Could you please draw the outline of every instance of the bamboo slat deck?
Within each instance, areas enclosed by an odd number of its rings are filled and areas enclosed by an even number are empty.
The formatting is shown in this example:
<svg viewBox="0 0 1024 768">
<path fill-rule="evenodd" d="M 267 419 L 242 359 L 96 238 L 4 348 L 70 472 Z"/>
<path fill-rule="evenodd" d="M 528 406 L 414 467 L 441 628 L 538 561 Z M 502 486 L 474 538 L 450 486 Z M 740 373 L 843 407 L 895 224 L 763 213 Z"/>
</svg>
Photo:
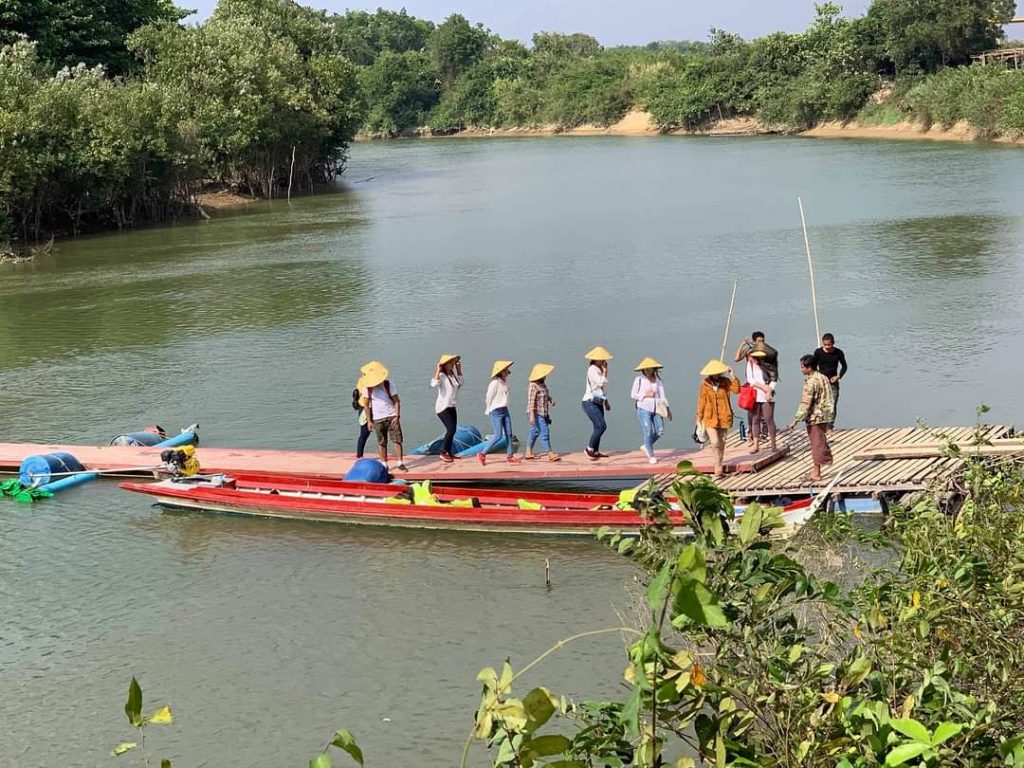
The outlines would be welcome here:
<svg viewBox="0 0 1024 768">
<path fill-rule="evenodd" d="M 883 460 L 854 458 L 871 453 L 873 446 L 895 446 L 934 445 L 937 439 L 966 443 L 974 437 L 975 427 L 928 429 L 914 428 L 881 428 L 837 430 L 829 439 L 834 461 L 819 483 L 811 483 L 804 479 L 812 466 L 809 442 L 805 431 L 799 429 L 780 437 L 780 443 L 788 443 L 790 450 L 787 456 L 755 472 L 742 474 L 728 474 L 719 484 L 737 500 L 813 494 L 822 490 L 839 473 L 843 474 L 832 492 L 837 495 L 879 496 L 889 494 L 894 495 L 926 489 L 936 482 L 952 475 L 962 463 L 962 459 L 940 456 L 897 458 Z M 1001 439 L 1012 438 L 1014 428 L 1005 426 L 983 427 L 983 438 L 998 446 Z M 671 485 L 674 476 L 664 475 L 654 479 L 660 487 Z M 739 442 L 737 434 L 729 438 L 730 445 Z"/>
</svg>

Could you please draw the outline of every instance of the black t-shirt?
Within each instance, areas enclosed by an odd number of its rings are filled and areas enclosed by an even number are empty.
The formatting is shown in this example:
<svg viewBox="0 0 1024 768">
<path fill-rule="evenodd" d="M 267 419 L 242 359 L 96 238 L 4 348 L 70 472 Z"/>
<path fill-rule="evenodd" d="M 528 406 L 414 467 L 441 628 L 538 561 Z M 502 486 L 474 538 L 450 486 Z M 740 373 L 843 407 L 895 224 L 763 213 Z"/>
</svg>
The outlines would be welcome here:
<svg viewBox="0 0 1024 768">
<path fill-rule="evenodd" d="M 813 354 L 814 362 L 818 371 L 830 379 L 837 375 L 841 378 L 849 368 L 843 351 L 834 345 L 831 351 L 827 352 L 822 348 L 817 348 Z"/>
</svg>

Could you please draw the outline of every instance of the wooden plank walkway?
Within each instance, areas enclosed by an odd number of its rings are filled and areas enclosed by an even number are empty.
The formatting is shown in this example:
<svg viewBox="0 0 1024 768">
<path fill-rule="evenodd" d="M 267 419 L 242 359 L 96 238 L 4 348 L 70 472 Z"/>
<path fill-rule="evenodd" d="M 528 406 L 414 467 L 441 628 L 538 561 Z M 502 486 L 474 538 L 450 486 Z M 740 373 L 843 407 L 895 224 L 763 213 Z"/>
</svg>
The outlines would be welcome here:
<svg viewBox="0 0 1024 768">
<path fill-rule="evenodd" d="M 660 463 L 650 464 L 640 450 L 613 452 L 607 458 L 592 462 L 583 452 L 563 454 L 560 462 L 549 462 L 545 457 L 513 465 L 506 463 L 502 455 L 490 455 L 485 466 L 473 458 L 461 459 L 446 465 L 436 456 L 406 456 L 407 472 L 393 472 L 397 477 L 461 483 L 552 481 L 589 483 L 598 481 L 605 487 L 618 489 L 630 486 L 671 469 L 680 461 L 691 460 L 700 471 L 713 472 L 713 460 L 705 451 L 668 449 L 655 451 Z M 351 452 L 244 448 L 224 448 L 199 446 L 196 453 L 203 472 L 226 473 L 237 471 L 317 475 L 326 478 L 340 478 L 357 459 Z M 159 465 L 161 449 L 143 447 L 0 443 L 0 471 L 17 472 L 25 456 L 57 452 L 71 453 L 87 468 L 118 472 L 135 468 Z M 726 466 L 733 472 L 750 472 L 767 466 L 784 455 L 785 448 L 776 452 L 764 451 L 752 456 L 746 446 L 736 442 L 726 454 Z"/>
<path fill-rule="evenodd" d="M 839 472 L 843 474 L 834 489 L 834 495 L 865 496 L 895 495 L 927 489 L 936 482 L 952 475 L 962 464 L 962 459 L 937 456 L 898 458 L 884 460 L 864 457 L 872 452 L 873 446 L 895 446 L 934 445 L 937 439 L 968 443 L 974 438 L 975 427 L 925 428 L 906 428 L 839 429 L 829 438 L 834 462 L 817 485 L 803 479 L 812 467 L 809 442 L 805 430 L 798 429 L 779 438 L 780 443 L 787 442 L 790 450 L 788 456 L 753 473 L 727 475 L 719 484 L 739 501 L 750 499 L 810 495 L 822 490 Z M 1024 454 L 1024 445 L 1012 439 L 1013 427 L 992 426 L 983 428 L 983 437 L 998 447 L 1001 438 L 1010 451 L 1018 444 Z M 670 474 L 654 478 L 661 488 L 670 485 L 673 479 Z M 734 451 L 739 435 L 730 435 L 728 444 Z"/>
</svg>

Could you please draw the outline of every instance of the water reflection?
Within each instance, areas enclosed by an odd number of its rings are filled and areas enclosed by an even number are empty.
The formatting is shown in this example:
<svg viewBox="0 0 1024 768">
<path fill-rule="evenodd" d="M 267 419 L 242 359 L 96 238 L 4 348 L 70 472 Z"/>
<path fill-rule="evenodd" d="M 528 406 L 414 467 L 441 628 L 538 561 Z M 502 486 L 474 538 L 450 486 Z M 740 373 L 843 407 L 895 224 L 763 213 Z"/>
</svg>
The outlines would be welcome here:
<svg viewBox="0 0 1024 768">
<path fill-rule="evenodd" d="M 895 273 L 894 278 L 927 279 L 947 280 L 964 277 L 983 278 L 993 271 L 1002 268 L 1015 222 L 1010 216 L 976 215 L 932 216 L 901 219 L 879 222 L 867 229 L 867 236 L 877 240 L 880 250 L 889 257 L 888 262 Z"/>
</svg>

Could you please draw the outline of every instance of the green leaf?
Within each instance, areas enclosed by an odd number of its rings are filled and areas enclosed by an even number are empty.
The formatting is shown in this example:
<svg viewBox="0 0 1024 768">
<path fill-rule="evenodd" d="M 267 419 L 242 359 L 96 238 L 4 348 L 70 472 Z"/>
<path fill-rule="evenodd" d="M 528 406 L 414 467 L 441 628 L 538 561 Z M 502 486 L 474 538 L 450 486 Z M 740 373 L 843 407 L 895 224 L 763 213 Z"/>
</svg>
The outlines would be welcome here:
<svg viewBox="0 0 1024 768">
<path fill-rule="evenodd" d="M 857 657 L 850 665 L 843 676 L 842 681 L 842 686 L 848 688 L 856 685 L 863 681 L 871 671 L 872 666 L 870 660 L 864 657 Z"/>
<path fill-rule="evenodd" d="M 677 568 L 679 573 L 688 575 L 689 577 L 702 583 L 706 583 L 706 562 L 703 552 L 699 546 L 692 544 L 684 548 L 680 553 L 677 560 Z"/>
<path fill-rule="evenodd" d="M 142 692 L 137 680 L 133 676 L 130 683 L 128 695 L 124 710 L 129 721 L 132 726 L 139 727 L 143 724 L 141 713 L 142 705 Z"/>
<path fill-rule="evenodd" d="M 350 755 L 355 762 L 362 766 L 364 763 L 363 753 L 356 743 L 355 738 L 351 732 L 345 729 L 338 729 L 334 734 L 331 741 L 331 745 L 335 746 Z"/>
<path fill-rule="evenodd" d="M 111 755 L 114 756 L 119 756 L 137 747 L 136 743 L 123 742 L 119 744 L 112 750 Z"/>
<path fill-rule="evenodd" d="M 672 563 L 666 563 L 661 569 L 655 578 L 649 584 L 646 591 L 648 602 L 651 609 L 656 615 L 660 612 L 665 601 L 673 578 L 674 568 Z"/>
<path fill-rule="evenodd" d="M 173 720 L 171 709 L 166 706 L 157 710 L 145 720 L 149 723 L 158 724 L 171 724 Z"/>
<path fill-rule="evenodd" d="M 561 760 L 545 764 L 545 768 L 587 768 L 586 764 L 573 760 Z"/>
<path fill-rule="evenodd" d="M 930 749 L 929 745 L 916 742 L 899 745 L 896 747 L 886 756 L 885 766 L 897 766 L 902 764 L 921 755 Z"/>
<path fill-rule="evenodd" d="M 308 768 L 332 768 L 332 762 L 329 754 L 324 753 L 324 754 L 319 755 L 310 761 Z"/>
<path fill-rule="evenodd" d="M 755 503 L 748 506 L 745 511 L 740 521 L 739 532 L 739 536 L 741 544 L 746 546 L 755 540 L 759 533 L 764 514 L 760 505 Z"/>
<path fill-rule="evenodd" d="M 717 598 L 702 582 L 691 579 L 687 579 L 681 584 L 676 601 L 676 611 L 686 616 L 699 625 L 719 628 L 728 626 L 728 622 Z"/>
<path fill-rule="evenodd" d="M 165 758 L 161 760 L 161 765 L 160 763 L 161 768 L 172 768 L 172 764 L 170 760 L 166 758 Z"/>
<path fill-rule="evenodd" d="M 632 691 L 623 704 L 619 717 L 619 721 L 625 728 L 629 734 L 635 738 L 639 736 L 640 731 L 639 722 L 639 715 L 641 704 L 641 699 L 642 693 L 641 689 L 638 685 Z"/>
<path fill-rule="evenodd" d="M 911 718 L 892 719 L 890 725 L 900 733 L 916 742 L 929 746 L 932 742 L 931 734 L 923 724 Z"/>
<path fill-rule="evenodd" d="M 477 681 L 483 683 L 488 689 L 493 690 L 497 685 L 498 678 L 496 670 L 491 667 L 486 667 L 480 671 L 476 677 Z"/>
<path fill-rule="evenodd" d="M 523 706 L 529 719 L 527 732 L 533 733 L 547 722 L 555 712 L 555 707 L 551 700 L 550 694 L 546 689 L 538 687 L 530 691 L 523 699 Z"/>
<path fill-rule="evenodd" d="M 507 658 L 504 663 L 501 676 L 498 682 L 497 690 L 501 693 L 507 693 L 513 679 L 514 675 L 512 667 L 510 663 L 510 659 Z"/>
<path fill-rule="evenodd" d="M 537 757 L 544 757 L 564 754 L 572 745 L 571 740 L 562 735 L 553 734 L 536 737 L 530 741 L 529 748 L 530 752 Z"/>
<path fill-rule="evenodd" d="M 945 721 L 936 727 L 935 731 L 931 739 L 931 743 L 932 747 L 940 745 L 946 741 L 959 733 L 963 730 L 963 726 L 949 721 Z"/>
</svg>

